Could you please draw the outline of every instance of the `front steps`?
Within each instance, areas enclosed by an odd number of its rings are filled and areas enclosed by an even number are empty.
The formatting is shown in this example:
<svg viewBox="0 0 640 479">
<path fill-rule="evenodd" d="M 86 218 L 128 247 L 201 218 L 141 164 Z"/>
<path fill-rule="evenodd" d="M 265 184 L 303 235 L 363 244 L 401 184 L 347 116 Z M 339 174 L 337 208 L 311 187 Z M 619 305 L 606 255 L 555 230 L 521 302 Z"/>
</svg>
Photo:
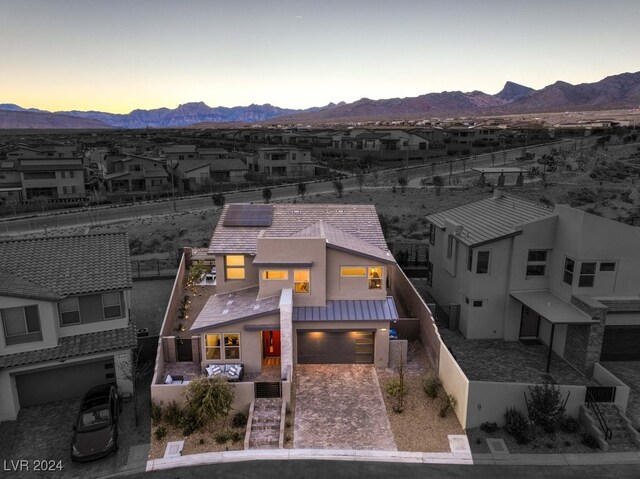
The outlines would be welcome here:
<svg viewBox="0 0 640 479">
<path fill-rule="evenodd" d="M 621 452 L 636 451 L 640 449 L 640 434 L 632 426 L 630 419 L 613 403 L 598 403 L 598 406 L 604 417 L 607 425 L 612 432 L 612 438 L 607 440 L 593 411 L 585 406 L 581 406 L 580 416 L 588 421 L 588 425 L 587 429 L 595 432 L 599 443 L 602 449 L 608 452 Z"/>
<path fill-rule="evenodd" d="M 275 449 L 279 448 L 282 400 L 281 398 L 260 398 L 255 400 L 249 440 L 249 449 Z"/>
</svg>

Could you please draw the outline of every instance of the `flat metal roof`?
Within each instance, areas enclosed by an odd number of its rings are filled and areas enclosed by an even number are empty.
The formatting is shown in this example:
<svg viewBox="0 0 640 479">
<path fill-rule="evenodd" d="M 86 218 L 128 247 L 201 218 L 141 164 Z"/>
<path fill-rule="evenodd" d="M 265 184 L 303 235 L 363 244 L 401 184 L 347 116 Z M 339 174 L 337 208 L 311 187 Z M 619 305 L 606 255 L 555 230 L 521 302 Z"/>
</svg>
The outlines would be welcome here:
<svg viewBox="0 0 640 479">
<path fill-rule="evenodd" d="M 563 300 L 548 290 L 538 290 L 536 291 L 515 291 L 510 293 L 511 296 L 538 314 L 551 323 L 558 324 L 591 324 L 598 323 L 588 315 L 571 304 Z"/>
<path fill-rule="evenodd" d="M 390 321 L 398 319 L 398 313 L 394 302 L 393 297 L 388 297 L 384 300 L 328 300 L 325 307 L 294 307 L 292 321 L 347 321 L 356 320 L 360 321 L 377 320 L 383 320 Z"/>
</svg>

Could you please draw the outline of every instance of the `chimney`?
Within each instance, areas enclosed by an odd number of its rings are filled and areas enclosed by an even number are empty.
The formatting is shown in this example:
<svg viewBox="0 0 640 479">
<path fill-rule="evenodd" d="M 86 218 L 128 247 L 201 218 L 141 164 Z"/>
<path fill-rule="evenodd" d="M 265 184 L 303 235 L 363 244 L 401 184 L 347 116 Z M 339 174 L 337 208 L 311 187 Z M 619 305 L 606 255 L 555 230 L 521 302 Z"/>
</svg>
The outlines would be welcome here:
<svg viewBox="0 0 640 479">
<path fill-rule="evenodd" d="M 493 193 L 493 199 L 497 199 L 502 197 L 503 195 L 502 189 L 494 188 Z"/>
</svg>

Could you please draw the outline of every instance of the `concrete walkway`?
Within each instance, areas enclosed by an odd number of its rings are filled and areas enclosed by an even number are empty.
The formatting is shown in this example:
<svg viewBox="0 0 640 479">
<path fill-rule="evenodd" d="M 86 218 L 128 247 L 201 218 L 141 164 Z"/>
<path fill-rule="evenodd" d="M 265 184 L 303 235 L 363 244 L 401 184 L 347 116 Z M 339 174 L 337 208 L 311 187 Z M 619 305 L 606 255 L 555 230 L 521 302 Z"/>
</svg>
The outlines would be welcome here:
<svg viewBox="0 0 640 479">
<path fill-rule="evenodd" d="M 396 445 L 389 423 L 375 368 L 371 365 L 353 364 L 342 364 L 338 365 L 299 365 L 295 371 L 296 390 L 294 432 L 294 449 L 335 449 L 340 448 L 396 451 Z"/>
</svg>

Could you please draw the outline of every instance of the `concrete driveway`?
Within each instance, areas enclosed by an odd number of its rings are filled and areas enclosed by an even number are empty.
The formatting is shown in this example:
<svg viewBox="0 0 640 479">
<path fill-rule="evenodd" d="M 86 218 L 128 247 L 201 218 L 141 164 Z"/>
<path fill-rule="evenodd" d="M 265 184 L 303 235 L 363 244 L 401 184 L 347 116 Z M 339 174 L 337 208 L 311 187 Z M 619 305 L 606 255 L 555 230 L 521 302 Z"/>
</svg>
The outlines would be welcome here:
<svg viewBox="0 0 640 479">
<path fill-rule="evenodd" d="M 138 410 L 139 426 L 135 427 L 134 402 L 123 403 L 119 423 L 119 449 L 111 456 L 91 462 L 78 464 L 71 461 L 70 446 L 73 433 L 72 427 L 76 418 L 81 398 L 75 398 L 23 409 L 19 413 L 18 420 L 0 423 L 0 460 L 11 461 L 26 460 L 30 470 L 14 471 L 8 472 L 7 479 L 23 477 L 94 478 L 106 476 L 129 469 L 144 468 L 148 459 L 150 422 L 149 413 L 150 394 L 149 390 L 150 376 L 139 381 Z M 34 473 L 33 468 L 36 460 L 46 460 L 61 461 L 62 470 L 55 469 L 47 473 Z"/>
<path fill-rule="evenodd" d="M 358 365 L 340 364 L 338 365 L 298 365 L 295 371 L 295 401 L 294 448 L 391 450 L 397 450 L 393 435 L 391 431 L 375 368 L 371 365 Z"/>
</svg>

